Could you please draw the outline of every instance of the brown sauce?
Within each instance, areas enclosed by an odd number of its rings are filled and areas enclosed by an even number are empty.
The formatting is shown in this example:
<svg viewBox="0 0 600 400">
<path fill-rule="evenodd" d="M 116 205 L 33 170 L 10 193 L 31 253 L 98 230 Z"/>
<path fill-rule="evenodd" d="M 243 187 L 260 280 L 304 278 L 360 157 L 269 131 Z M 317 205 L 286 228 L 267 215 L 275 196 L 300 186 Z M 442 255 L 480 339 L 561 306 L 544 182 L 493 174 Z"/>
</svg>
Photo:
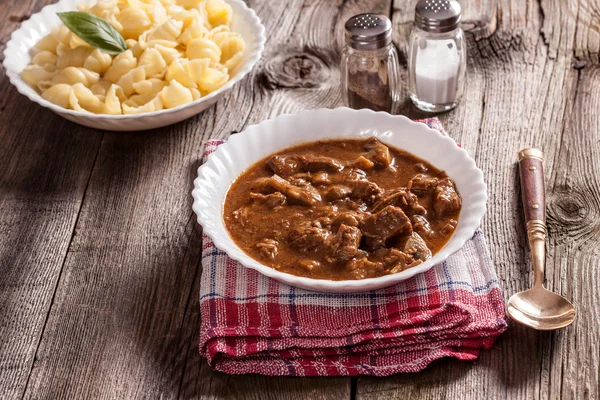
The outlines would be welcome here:
<svg viewBox="0 0 600 400">
<path fill-rule="evenodd" d="M 361 279 L 395 273 L 422 263 L 442 248 L 454 233 L 460 212 L 461 202 L 453 181 L 442 171 L 407 152 L 387 146 L 373 138 L 364 140 L 350 139 L 313 142 L 286 149 L 256 163 L 238 177 L 227 193 L 224 208 L 224 221 L 231 238 L 247 254 L 263 264 L 280 271 L 312 278 L 336 280 Z"/>
</svg>

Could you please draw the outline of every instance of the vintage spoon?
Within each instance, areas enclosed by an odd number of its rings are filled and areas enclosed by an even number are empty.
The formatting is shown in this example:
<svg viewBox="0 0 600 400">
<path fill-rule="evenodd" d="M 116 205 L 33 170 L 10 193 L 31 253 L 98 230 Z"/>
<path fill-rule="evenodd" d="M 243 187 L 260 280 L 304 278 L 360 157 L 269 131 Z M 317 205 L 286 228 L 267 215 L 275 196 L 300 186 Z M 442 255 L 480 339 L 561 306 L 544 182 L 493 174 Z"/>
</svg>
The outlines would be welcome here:
<svg viewBox="0 0 600 400">
<path fill-rule="evenodd" d="M 543 286 L 545 265 L 546 218 L 544 177 L 543 168 L 543 154 L 539 149 L 530 148 L 519 151 L 519 164 L 522 194 L 528 240 L 531 251 L 534 274 L 534 285 L 531 289 L 514 294 L 508 301 L 508 313 L 513 320 L 538 330 L 552 330 L 562 328 L 571 324 L 575 318 L 576 312 L 572 304 L 566 299 L 548 290 Z"/>
</svg>

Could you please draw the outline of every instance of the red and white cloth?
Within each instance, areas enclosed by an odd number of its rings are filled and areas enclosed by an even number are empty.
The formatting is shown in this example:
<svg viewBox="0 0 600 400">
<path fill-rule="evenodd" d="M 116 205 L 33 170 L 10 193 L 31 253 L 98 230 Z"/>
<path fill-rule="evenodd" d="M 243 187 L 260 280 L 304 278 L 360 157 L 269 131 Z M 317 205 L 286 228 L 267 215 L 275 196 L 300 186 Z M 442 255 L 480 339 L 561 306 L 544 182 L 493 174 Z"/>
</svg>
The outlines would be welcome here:
<svg viewBox="0 0 600 400">
<path fill-rule="evenodd" d="M 353 294 L 317 293 L 296 288 L 277 282 L 241 265 L 216 248 L 210 239 L 204 234 L 200 294 L 201 321 L 200 352 L 214 369 L 231 374 L 256 373 L 267 375 L 308 376 L 344 376 L 367 375 L 384 376 L 402 372 L 417 372 L 441 357 L 455 357 L 462 360 L 476 360 L 481 348 L 489 349 L 507 326 L 503 298 L 482 230 L 478 230 L 459 252 L 450 257 L 446 262 L 397 285 L 375 291 Z M 211 140 L 205 144 L 204 158 L 213 152 L 222 141 Z M 445 134 L 438 119 L 429 119 L 421 121 Z"/>
</svg>

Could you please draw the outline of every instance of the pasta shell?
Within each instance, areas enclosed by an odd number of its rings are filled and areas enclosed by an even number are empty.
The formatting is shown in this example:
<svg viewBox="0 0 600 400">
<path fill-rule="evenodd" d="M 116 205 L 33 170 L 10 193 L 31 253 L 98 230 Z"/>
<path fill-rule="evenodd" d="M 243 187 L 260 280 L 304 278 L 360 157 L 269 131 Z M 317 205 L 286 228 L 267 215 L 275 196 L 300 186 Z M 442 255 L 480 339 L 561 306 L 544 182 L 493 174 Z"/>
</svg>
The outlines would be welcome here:
<svg viewBox="0 0 600 400">
<path fill-rule="evenodd" d="M 71 85 L 65 84 L 58 84 L 52 86 L 45 90 L 42 94 L 42 98 L 52 103 L 65 108 L 69 107 L 70 98 L 72 91 Z"/>
<path fill-rule="evenodd" d="M 233 12 L 231 6 L 222 0 L 207 0 L 206 5 L 206 9 L 208 16 L 208 20 L 211 26 L 215 27 L 221 25 L 230 25 L 231 23 Z"/>
<path fill-rule="evenodd" d="M 159 95 L 163 105 L 166 108 L 172 108 L 194 101 L 191 92 L 185 87 L 175 80 L 172 80 L 169 85 L 162 89 Z"/>
<path fill-rule="evenodd" d="M 227 73 L 214 68 L 207 68 L 205 72 L 199 82 L 198 81 L 198 86 L 203 93 L 209 93 L 217 90 L 226 84 L 229 79 L 229 77 Z"/>
<path fill-rule="evenodd" d="M 116 17 L 117 21 L 122 25 L 121 33 L 125 39 L 137 39 L 141 34 L 152 26 L 151 20 L 143 9 L 136 7 L 126 7 Z"/>
<path fill-rule="evenodd" d="M 105 113 L 113 115 L 117 115 L 122 114 L 121 102 L 117 93 L 118 86 L 113 83 L 106 94 L 104 104 L 104 109 Z"/>
<path fill-rule="evenodd" d="M 57 62 L 57 67 L 61 69 L 68 67 L 83 67 L 86 60 L 91 54 L 94 50 L 93 48 L 84 46 L 80 46 L 75 48 L 62 51 L 59 54 Z"/>
<path fill-rule="evenodd" d="M 100 81 L 90 86 L 90 89 L 94 95 L 99 96 L 106 96 L 107 93 L 109 89 L 113 84 L 111 82 L 104 80 L 100 80 Z"/>
<path fill-rule="evenodd" d="M 43 50 L 38 53 L 33 57 L 32 62 L 33 64 L 43 66 L 48 65 L 55 66 L 57 62 L 58 58 L 58 56 L 52 52 L 51 52 L 47 50 Z"/>
<path fill-rule="evenodd" d="M 156 48 L 150 48 L 145 50 L 139 59 L 139 66 L 144 66 L 146 70 L 146 75 L 149 77 L 153 77 L 159 74 L 164 70 L 167 65 L 161 54 Z"/>
<path fill-rule="evenodd" d="M 31 86 L 35 87 L 41 90 L 37 85 L 42 82 L 51 81 L 56 73 L 56 67 L 48 65 L 44 66 L 34 65 L 30 65 L 25 67 L 21 74 L 22 79 Z"/>
<path fill-rule="evenodd" d="M 221 55 L 221 50 L 217 44 L 212 41 L 208 39 L 202 38 L 198 38 L 190 41 L 187 46 L 186 51 L 186 55 L 188 59 L 192 60 L 194 59 L 207 58 L 214 62 L 219 62 Z"/>
<path fill-rule="evenodd" d="M 123 104 L 122 108 L 124 114 L 138 114 L 156 111 L 163 109 L 163 105 L 160 98 L 157 95 L 154 99 L 145 104 L 141 106 L 136 107 Z"/>
<path fill-rule="evenodd" d="M 183 26 L 183 22 L 171 19 L 157 27 L 149 37 L 149 39 L 159 40 L 176 41 L 177 38 L 181 33 Z"/>
<path fill-rule="evenodd" d="M 184 68 L 179 59 L 176 59 L 167 69 L 166 77 L 167 81 L 171 82 L 174 80 L 186 87 L 190 88 L 192 87 L 196 89 L 197 85 Z"/>
<path fill-rule="evenodd" d="M 168 83 L 163 80 L 154 78 L 152 79 L 144 80 L 140 82 L 134 83 L 133 86 L 135 90 L 138 94 L 155 94 L 161 91 Z"/>
<path fill-rule="evenodd" d="M 91 90 L 80 83 L 76 83 L 76 84 L 72 86 L 72 91 L 69 103 L 72 108 L 77 111 L 84 112 L 102 113 L 104 110 L 104 106 L 102 102 L 91 92 Z"/>
<path fill-rule="evenodd" d="M 104 75 L 104 79 L 105 79 L 113 83 L 115 83 L 125 74 L 130 71 L 137 66 L 137 59 L 133 57 L 131 50 L 126 51 L 121 53 L 114 58 L 111 66 L 109 67 Z"/>
<path fill-rule="evenodd" d="M 153 44 L 153 48 L 154 48 L 159 51 L 161 55 L 167 64 L 169 66 L 172 62 L 180 57 L 180 53 L 177 49 L 168 47 L 162 44 Z"/>
<path fill-rule="evenodd" d="M 54 76 L 52 80 L 52 84 L 57 84 L 62 83 L 72 85 L 80 83 L 87 87 L 98 82 L 100 77 L 99 74 L 88 70 L 84 68 L 71 67 L 67 67 L 58 74 Z"/>
<path fill-rule="evenodd" d="M 122 76 L 117 83 L 123 90 L 124 94 L 128 97 L 135 92 L 133 85 L 146 79 L 146 74 L 145 69 L 142 65 L 142 67 L 138 67 L 133 69 Z"/>
<path fill-rule="evenodd" d="M 35 44 L 34 48 L 39 51 L 47 51 L 56 54 L 56 49 L 59 43 L 59 41 L 51 34 L 48 35 L 41 39 Z"/>
<path fill-rule="evenodd" d="M 86 58 L 84 62 L 83 67 L 91 71 L 95 72 L 99 74 L 103 75 L 112 63 L 112 58 L 109 54 L 105 53 L 98 49 L 94 49 L 90 55 Z"/>
</svg>

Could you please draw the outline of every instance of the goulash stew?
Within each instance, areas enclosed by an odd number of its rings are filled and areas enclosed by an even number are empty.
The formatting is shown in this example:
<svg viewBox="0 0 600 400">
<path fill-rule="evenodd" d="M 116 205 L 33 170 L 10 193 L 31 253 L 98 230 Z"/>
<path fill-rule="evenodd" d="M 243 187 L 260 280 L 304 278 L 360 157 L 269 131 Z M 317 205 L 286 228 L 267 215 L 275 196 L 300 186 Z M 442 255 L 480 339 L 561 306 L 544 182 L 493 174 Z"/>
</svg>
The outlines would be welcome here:
<svg viewBox="0 0 600 400">
<path fill-rule="evenodd" d="M 224 220 L 230 235 L 238 246 L 251 257 L 277 270 L 305 277 L 334 280 L 361 279 L 396 273 L 422 263 L 443 247 L 455 230 L 461 207 L 461 199 L 452 180 L 443 172 L 407 152 L 389 147 L 374 138 L 363 140 L 349 139 L 313 142 L 290 148 L 258 162 L 237 178 L 228 192 L 224 207 Z"/>
</svg>

